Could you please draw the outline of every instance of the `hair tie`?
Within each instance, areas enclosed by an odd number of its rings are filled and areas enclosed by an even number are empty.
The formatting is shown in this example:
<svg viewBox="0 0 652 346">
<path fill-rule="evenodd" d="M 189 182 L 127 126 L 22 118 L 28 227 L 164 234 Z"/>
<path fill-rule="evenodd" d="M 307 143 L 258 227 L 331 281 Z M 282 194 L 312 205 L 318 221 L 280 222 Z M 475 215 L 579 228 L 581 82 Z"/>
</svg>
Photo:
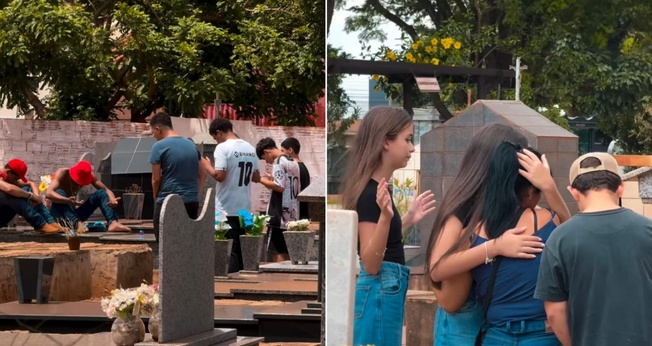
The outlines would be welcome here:
<svg viewBox="0 0 652 346">
<path fill-rule="evenodd" d="M 522 152 L 524 148 L 523 147 L 522 145 L 518 143 L 514 143 L 506 141 L 502 142 L 510 145 L 518 152 Z"/>
</svg>

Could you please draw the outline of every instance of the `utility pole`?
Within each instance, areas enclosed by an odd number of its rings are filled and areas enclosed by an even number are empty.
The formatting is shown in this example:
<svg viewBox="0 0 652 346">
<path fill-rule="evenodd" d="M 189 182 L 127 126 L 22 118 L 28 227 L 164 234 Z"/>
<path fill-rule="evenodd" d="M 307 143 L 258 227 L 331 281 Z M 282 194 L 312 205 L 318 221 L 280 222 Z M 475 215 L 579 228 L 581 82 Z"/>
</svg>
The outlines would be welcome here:
<svg viewBox="0 0 652 346">
<path fill-rule="evenodd" d="M 516 61 L 516 66 L 510 65 L 510 69 L 515 71 L 516 84 L 515 91 L 515 100 L 519 101 L 520 99 L 520 95 L 521 75 L 521 71 L 523 70 L 527 70 L 527 65 L 522 65 L 521 67 L 521 58 L 517 56 Z"/>
</svg>

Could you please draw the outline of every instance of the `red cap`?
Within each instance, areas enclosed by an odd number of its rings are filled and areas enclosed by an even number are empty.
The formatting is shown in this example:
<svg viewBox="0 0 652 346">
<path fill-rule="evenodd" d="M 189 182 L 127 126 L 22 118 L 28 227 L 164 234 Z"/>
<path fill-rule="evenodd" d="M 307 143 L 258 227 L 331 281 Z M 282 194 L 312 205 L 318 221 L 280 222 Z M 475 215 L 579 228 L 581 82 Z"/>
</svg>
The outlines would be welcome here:
<svg viewBox="0 0 652 346">
<path fill-rule="evenodd" d="M 7 167 L 13 172 L 24 182 L 28 182 L 27 177 L 26 179 L 27 170 L 27 166 L 24 161 L 23 161 L 19 159 L 12 159 L 7 163 Z"/>
<path fill-rule="evenodd" d="M 69 169 L 69 173 L 72 180 L 76 183 L 81 186 L 86 186 L 91 184 L 95 179 L 92 169 L 91 164 L 87 161 L 81 161 L 78 162 L 75 166 L 73 166 Z"/>
</svg>

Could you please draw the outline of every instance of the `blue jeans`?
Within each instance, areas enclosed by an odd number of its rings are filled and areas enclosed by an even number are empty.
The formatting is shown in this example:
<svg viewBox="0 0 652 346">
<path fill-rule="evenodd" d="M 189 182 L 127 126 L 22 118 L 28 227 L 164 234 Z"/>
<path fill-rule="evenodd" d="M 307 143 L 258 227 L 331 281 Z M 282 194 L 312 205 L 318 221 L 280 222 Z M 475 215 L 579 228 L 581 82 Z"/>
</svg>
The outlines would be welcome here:
<svg viewBox="0 0 652 346">
<path fill-rule="evenodd" d="M 23 198 L 18 198 L 0 191 L 0 227 L 4 227 L 17 215 L 22 216 L 26 222 L 36 229 L 43 227 L 47 223 L 53 223 L 54 219 L 49 211 L 42 202 L 34 207 L 33 208 L 27 199 Z M 31 191 L 31 187 L 24 187 L 23 190 L 27 191 Z"/>
<path fill-rule="evenodd" d="M 360 263 L 361 270 L 356 285 L 353 337 L 353 346 L 363 345 L 388 346 L 401 345 L 403 325 L 405 300 L 408 287 L 410 270 L 408 267 L 395 263 L 383 262 L 379 271 L 376 275 L 371 275 L 364 271 L 363 264 Z"/>
<path fill-rule="evenodd" d="M 457 311 L 453 313 L 447 313 L 443 308 L 438 307 L 436 313 L 434 332 L 434 346 L 474 346 L 476 338 L 482 327 L 483 321 L 481 300 L 473 293 L 471 293 L 465 304 Z"/>
<path fill-rule="evenodd" d="M 545 332 L 545 321 L 519 321 L 517 322 L 511 322 L 498 326 L 489 326 L 486 332 L 483 342 L 483 346 L 501 346 L 505 345 L 514 346 L 561 346 L 561 344 L 553 332 Z"/>
<path fill-rule="evenodd" d="M 59 219 L 66 219 L 73 223 L 77 223 L 79 221 L 87 221 L 94 211 L 99 207 L 107 222 L 107 227 L 113 222 L 118 220 L 117 214 L 112 208 L 107 205 L 109 198 L 104 190 L 97 190 L 80 206 L 77 208 L 67 204 L 55 203 L 53 202 L 51 206 L 51 213 L 54 218 Z M 64 197 L 67 197 L 66 193 L 62 190 L 55 190 L 58 194 Z"/>
</svg>

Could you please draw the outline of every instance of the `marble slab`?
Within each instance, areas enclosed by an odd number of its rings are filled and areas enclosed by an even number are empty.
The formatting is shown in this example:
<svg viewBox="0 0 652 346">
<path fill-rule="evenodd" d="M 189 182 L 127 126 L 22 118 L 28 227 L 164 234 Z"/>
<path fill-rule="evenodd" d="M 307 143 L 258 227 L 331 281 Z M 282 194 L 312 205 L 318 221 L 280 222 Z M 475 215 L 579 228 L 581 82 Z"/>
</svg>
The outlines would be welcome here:
<svg viewBox="0 0 652 346">
<path fill-rule="evenodd" d="M 260 270 L 263 272 L 270 273 L 274 272 L 277 273 L 311 273 L 318 274 L 318 261 L 311 261 L 306 265 L 299 264 L 295 265 L 292 264 L 291 261 L 284 261 L 282 262 L 272 263 L 268 264 L 260 265 Z"/>
<path fill-rule="evenodd" d="M 326 313 L 328 328 L 326 332 L 326 339 L 334 345 L 352 345 L 352 332 L 357 264 L 357 258 L 358 218 L 356 212 L 344 210 L 328 210 L 329 235 L 326 239 L 326 246 L 329 250 L 326 254 L 327 271 L 326 292 L 326 311 L 338 311 L 338 314 Z"/>
</svg>

